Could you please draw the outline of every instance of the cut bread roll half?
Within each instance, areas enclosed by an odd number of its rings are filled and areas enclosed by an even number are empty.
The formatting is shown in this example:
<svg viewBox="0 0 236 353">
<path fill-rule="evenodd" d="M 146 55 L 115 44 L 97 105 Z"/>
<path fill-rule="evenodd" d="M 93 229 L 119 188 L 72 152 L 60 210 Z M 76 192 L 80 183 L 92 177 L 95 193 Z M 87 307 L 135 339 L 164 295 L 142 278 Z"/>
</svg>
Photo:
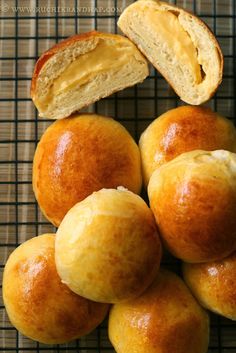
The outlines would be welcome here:
<svg viewBox="0 0 236 353">
<path fill-rule="evenodd" d="M 210 99 L 218 87 L 222 80 L 223 66 L 223 56 L 218 43 L 212 32 L 200 19 L 184 10 L 160 1 L 150 0 L 139 0 L 126 8 L 119 18 L 118 25 L 128 38 L 132 40 L 161 74 L 162 74 L 182 100 L 189 104 L 198 105 Z"/>
<path fill-rule="evenodd" d="M 34 71 L 31 88 L 31 96 L 40 116 L 52 119 L 58 119 L 66 117 L 92 103 L 115 92 L 143 81 L 148 75 L 148 65 L 146 60 L 133 43 L 128 39 L 123 36 L 93 31 L 88 33 L 73 36 L 52 47 L 39 58 Z"/>
</svg>

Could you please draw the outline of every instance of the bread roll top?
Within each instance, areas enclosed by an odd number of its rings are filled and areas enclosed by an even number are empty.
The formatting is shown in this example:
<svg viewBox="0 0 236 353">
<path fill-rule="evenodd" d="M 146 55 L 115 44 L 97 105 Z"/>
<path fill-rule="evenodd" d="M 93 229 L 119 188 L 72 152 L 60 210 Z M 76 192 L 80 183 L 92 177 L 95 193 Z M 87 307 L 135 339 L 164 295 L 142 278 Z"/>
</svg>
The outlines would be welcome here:
<svg viewBox="0 0 236 353">
<path fill-rule="evenodd" d="M 226 151 L 221 150 L 212 152 L 200 151 L 194 151 L 182 154 L 173 160 L 163 165 L 153 173 L 148 186 L 148 192 L 151 208 L 153 211 L 162 237 L 166 245 L 173 255 L 182 259 L 187 262 L 203 262 L 217 260 L 221 259 L 227 256 L 236 249 L 236 220 L 235 216 L 236 208 L 236 154 Z"/>
</svg>

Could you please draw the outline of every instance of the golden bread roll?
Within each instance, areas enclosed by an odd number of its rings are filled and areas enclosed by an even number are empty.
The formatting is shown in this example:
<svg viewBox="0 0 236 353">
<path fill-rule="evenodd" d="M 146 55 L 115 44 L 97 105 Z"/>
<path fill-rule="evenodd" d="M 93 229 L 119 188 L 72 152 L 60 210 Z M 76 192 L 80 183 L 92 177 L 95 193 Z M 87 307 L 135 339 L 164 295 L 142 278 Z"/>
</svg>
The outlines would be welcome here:
<svg viewBox="0 0 236 353">
<path fill-rule="evenodd" d="M 196 298 L 204 307 L 212 311 L 228 318 L 232 320 L 236 320 L 236 251 L 228 257 L 222 260 L 200 264 L 189 264 L 185 263 L 183 266 L 183 273 L 185 281 Z"/>
<path fill-rule="evenodd" d="M 77 203 L 85 198 L 93 192 L 105 188 L 115 188 L 119 186 L 123 186 L 136 193 L 140 192 L 142 181 L 140 155 L 138 147 L 128 132 L 122 125 L 111 118 L 100 116 L 93 114 L 84 114 L 82 115 L 76 115 L 70 118 L 54 122 L 44 133 L 37 147 L 34 158 L 33 167 L 33 187 L 35 196 L 44 215 L 56 226 L 58 226 L 69 209 Z"/>
<path fill-rule="evenodd" d="M 133 3 L 125 9 L 119 18 L 118 25 L 125 35 L 136 44 L 139 49 L 170 84 L 180 98 L 187 103 L 194 105 L 198 105 L 210 99 L 215 92 L 222 80 L 223 70 L 223 55 L 219 45 L 214 35 L 203 21 L 185 10 L 164 2 L 156 0 L 140 0 Z"/>
<path fill-rule="evenodd" d="M 109 316 L 109 337 L 117 353 L 207 353 L 209 335 L 209 321 L 207 313 L 203 310 L 193 297 L 184 283 L 177 275 L 166 270 L 161 269 L 156 279 L 150 287 L 138 298 L 127 302 L 114 305 L 111 310 Z"/>
<path fill-rule="evenodd" d="M 133 43 L 128 39 L 120 35 L 94 31 L 73 36 L 57 44 L 43 54 L 36 63 L 31 86 L 31 96 L 34 103 L 38 110 L 41 117 L 56 119 L 64 118 L 98 100 L 108 96 L 115 92 L 143 81 L 148 75 L 148 65 L 146 60 Z"/>
<path fill-rule="evenodd" d="M 236 152 L 236 130 L 232 122 L 209 109 L 204 107 L 194 106 L 182 106 L 168 111 L 153 121 L 142 134 L 140 140 L 139 145 L 141 153 L 142 165 L 144 182 L 147 186 L 152 173 L 163 164 L 173 159 L 182 153 L 199 149 L 209 151 L 222 149 Z"/>
<path fill-rule="evenodd" d="M 185 261 L 194 263 L 212 261 L 224 258 L 236 250 L 236 154 L 226 151 L 218 150 L 213 152 L 199 151 L 195 151 L 184 153 L 171 161 L 163 165 L 152 174 L 148 187 L 148 192 L 151 208 L 154 214 L 161 235 L 165 245 L 173 255 Z"/>
<path fill-rule="evenodd" d="M 10 256 L 5 266 L 3 278 L 3 299 L 10 320 L 15 327 L 23 334 L 34 340 L 48 344 L 54 344 L 63 343 L 80 337 L 87 334 L 102 322 L 108 310 L 108 305 L 93 302 L 79 296 L 72 292 L 66 285 L 62 283 L 57 273 L 54 258 L 54 250 L 55 236 L 52 234 L 45 234 L 38 237 L 33 238 L 20 245 Z"/>
<path fill-rule="evenodd" d="M 74 292 L 86 298 L 100 302 L 115 303 L 139 296 L 151 283 L 158 272 L 161 254 L 161 246 L 153 215 L 144 201 L 138 196 L 122 188 L 118 189 L 103 189 L 94 193 L 73 207 L 64 218 L 57 232 L 56 240 L 55 255 L 57 270 L 64 283 Z"/>
</svg>

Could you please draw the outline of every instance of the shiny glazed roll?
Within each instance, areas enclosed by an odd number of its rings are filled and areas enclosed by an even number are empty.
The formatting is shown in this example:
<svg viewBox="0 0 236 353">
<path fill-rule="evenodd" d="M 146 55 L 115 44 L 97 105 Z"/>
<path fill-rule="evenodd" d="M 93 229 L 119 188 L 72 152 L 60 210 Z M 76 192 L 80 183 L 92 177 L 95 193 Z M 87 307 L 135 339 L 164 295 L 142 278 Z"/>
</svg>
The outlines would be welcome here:
<svg viewBox="0 0 236 353">
<path fill-rule="evenodd" d="M 85 198 L 93 192 L 105 188 L 115 188 L 119 186 L 123 186 L 136 193 L 140 192 L 142 182 L 141 177 L 141 166 L 139 150 L 136 144 L 126 129 L 120 124 L 111 118 L 100 116 L 93 114 L 85 114 L 81 115 L 76 115 L 70 118 L 54 122 L 44 133 L 37 147 L 34 158 L 33 167 L 33 187 L 35 195 L 40 207 L 46 218 L 50 220 L 55 226 L 59 226 L 63 218 L 69 209 L 77 203 Z"/>
<path fill-rule="evenodd" d="M 183 273 L 185 281 L 194 295 L 201 304 L 208 309 L 232 320 L 236 320 L 236 251 L 232 255 L 220 261 L 204 263 L 202 264 L 189 264 L 185 263 L 183 266 Z"/>
<path fill-rule="evenodd" d="M 187 262 L 194 263 L 212 261 L 221 259 L 231 254 L 236 248 L 236 154 L 226 151 L 221 150 L 212 152 L 200 151 L 194 151 L 183 154 L 171 161 L 165 164 L 153 173 L 148 186 L 148 192 L 151 208 L 154 214 L 161 235 L 165 245 L 173 255 Z"/>
<path fill-rule="evenodd" d="M 73 207 L 66 215 L 57 231 L 56 240 L 55 255 L 57 270 L 63 282 L 74 292 L 86 298 L 100 302 L 115 303 L 139 296 L 151 283 L 158 272 L 161 254 L 161 245 L 152 213 L 144 201 L 138 196 L 124 189 L 103 189 L 94 193 Z"/>
<path fill-rule="evenodd" d="M 142 161 L 143 179 L 147 186 L 152 173 L 163 164 L 173 159 L 179 155 L 186 152 L 199 149 L 209 151 L 222 149 L 227 150 L 232 152 L 236 152 L 236 130 L 231 121 L 214 112 L 209 108 L 198 106 L 183 106 L 170 110 L 163 114 L 152 122 L 146 129 L 141 136 L 139 143 Z"/>
<path fill-rule="evenodd" d="M 80 337 L 89 333 L 102 322 L 108 310 L 108 305 L 90 301 L 77 295 L 70 290 L 66 285 L 61 282 L 56 270 L 54 256 L 54 250 L 55 236 L 52 234 L 46 234 L 33 238 L 20 245 L 10 256 L 6 264 L 3 277 L 3 299 L 11 323 L 23 334 L 34 340 L 48 344 L 54 344 L 63 343 Z"/>
<path fill-rule="evenodd" d="M 114 305 L 111 310 L 109 316 L 109 337 L 117 353 L 207 353 L 209 335 L 209 321 L 207 313 L 203 310 L 193 297 L 183 281 L 176 275 L 166 270 L 161 269 L 154 283 L 138 298 L 127 302 Z"/>
</svg>

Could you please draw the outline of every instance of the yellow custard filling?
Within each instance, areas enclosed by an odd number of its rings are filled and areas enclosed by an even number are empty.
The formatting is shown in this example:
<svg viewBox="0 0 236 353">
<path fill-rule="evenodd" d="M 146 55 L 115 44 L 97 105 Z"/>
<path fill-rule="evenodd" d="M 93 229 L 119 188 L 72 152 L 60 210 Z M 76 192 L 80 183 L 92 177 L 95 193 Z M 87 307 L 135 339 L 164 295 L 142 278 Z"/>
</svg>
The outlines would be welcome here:
<svg viewBox="0 0 236 353">
<path fill-rule="evenodd" d="M 42 110 L 46 109 L 48 105 L 54 97 L 67 90 L 73 89 L 76 86 L 81 86 L 89 82 L 98 74 L 112 70 L 117 71 L 131 59 L 135 54 L 137 50 L 135 46 L 128 43 L 116 42 L 108 42 L 102 39 L 99 39 L 97 46 L 92 50 L 80 56 L 68 66 L 65 69 L 54 81 L 47 95 L 39 98 L 38 102 L 38 107 Z"/>
<path fill-rule="evenodd" d="M 193 75 L 195 83 L 199 83 L 202 81 L 201 68 L 198 61 L 197 55 L 197 51 L 188 33 L 184 29 L 181 25 L 179 21 L 177 16 L 173 13 L 169 11 L 162 11 L 151 9 L 145 6 L 144 12 L 144 16 L 147 16 L 147 20 L 153 28 L 154 33 L 159 33 L 159 38 L 163 38 L 163 42 L 165 46 L 171 48 L 181 65 L 189 67 Z"/>
</svg>

